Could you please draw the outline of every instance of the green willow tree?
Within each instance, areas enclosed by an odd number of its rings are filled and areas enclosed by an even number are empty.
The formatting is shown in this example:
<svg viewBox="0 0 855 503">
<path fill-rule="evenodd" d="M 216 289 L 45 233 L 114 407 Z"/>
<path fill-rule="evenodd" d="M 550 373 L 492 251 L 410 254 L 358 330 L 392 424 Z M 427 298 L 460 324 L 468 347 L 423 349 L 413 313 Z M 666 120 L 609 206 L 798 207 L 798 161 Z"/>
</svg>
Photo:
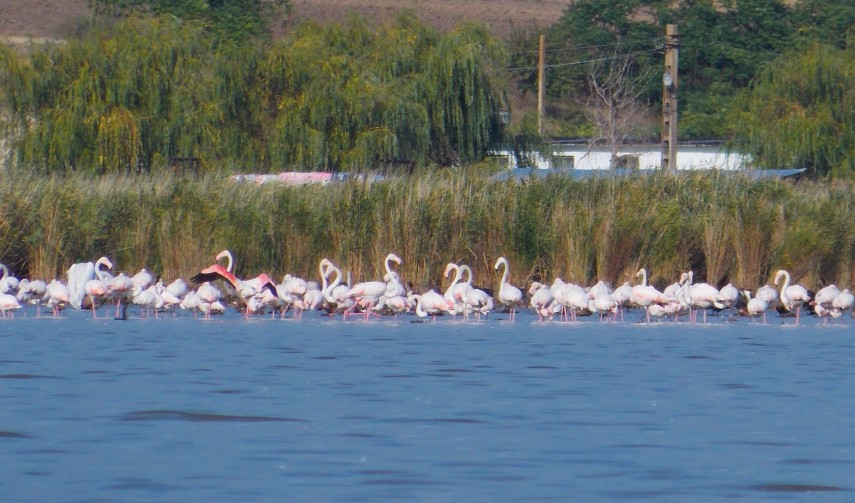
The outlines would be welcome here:
<svg viewBox="0 0 855 503">
<path fill-rule="evenodd" d="M 284 169 L 309 170 L 365 170 L 390 162 L 449 165 L 476 162 L 501 141 L 506 57 L 503 48 L 481 25 L 465 24 L 442 36 L 410 14 L 405 14 L 376 28 L 355 17 L 344 24 L 304 25 L 274 44 L 217 44 L 201 24 L 168 16 L 149 18 L 130 17 L 107 30 L 90 33 L 84 38 L 35 52 L 27 59 L 16 58 L 8 51 L 0 60 L 0 85 L 4 92 L 2 105 L 12 112 L 14 163 L 47 171 L 146 171 L 162 169 L 187 158 L 207 169 L 278 171 Z"/>
<path fill-rule="evenodd" d="M 740 110 L 732 121 L 737 125 L 737 137 L 743 140 L 747 152 L 751 153 L 756 164 L 766 167 L 798 168 L 805 167 L 814 175 L 851 176 L 855 170 L 855 88 L 851 85 L 855 78 L 855 49 L 838 49 L 830 46 L 816 44 L 804 50 L 793 51 L 776 59 L 764 68 L 750 88 L 743 93 Z"/>
<path fill-rule="evenodd" d="M 125 17 L 136 14 L 169 15 L 180 19 L 200 21 L 218 40 L 242 43 L 257 37 L 263 37 L 270 33 L 274 20 L 284 21 L 290 10 L 290 0 L 112 0 L 89 0 L 90 8 L 96 13 L 119 17 Z"/>
<path fill-rule="evenodd" d="M 37 167 L 47 171 L 81 170 L 98 172 L 148 170 L 154 164 L 164 164 L 168 158 L 193 154 L 179 149 L 193 143 L 199 135 L 195 128 L 201 127 L 191 119 L 205 110 L 197 100 L 206 93 L 211 56 L 206 39 L 198 25 L 170 18 L 158 18 L 151 20 L 130 19 L 119 24 L 115 31 L 93 33 L 82 39 L 36 51 L 27 63 L 10 58 L 0 71 L 0 80 L 7 92 L 5 100 L 14 120 L 10 127 L 14 145 L 14 159 L 19 165 Z"/>
</svg>

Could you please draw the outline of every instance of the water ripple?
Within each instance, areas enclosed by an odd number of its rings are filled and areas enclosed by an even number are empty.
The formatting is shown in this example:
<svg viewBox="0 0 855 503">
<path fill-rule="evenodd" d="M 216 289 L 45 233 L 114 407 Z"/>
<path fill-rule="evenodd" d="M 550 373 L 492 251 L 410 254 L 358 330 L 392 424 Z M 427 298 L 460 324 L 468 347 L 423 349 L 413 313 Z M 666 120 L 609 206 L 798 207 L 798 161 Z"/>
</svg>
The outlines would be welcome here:
<svg viewBox="0 0 855 503">
<path fill-rule="evenodd" d="M 851 489 L 841 487 L 811 484 L 779 483 L 771 483 L 767 484 L 748 485 L 748 489 L 763 492 L 799 493 L 822 492 L 851 491 Z"/>
<path fill-rule="evenodd" d="M 304 422 L 300 419 L 279 417 L 259 416 L 241 416 L 173 410 L 147 410 L 131 412 L 118 418 L 123 421 L 176 421 L 199 422 L 237 422 L 241 423 L 250 422 Z"/>
<path fill-rule="evenodd" d="M 6 431 L 0 431 L 0 439 L 8 438 L 13 439 L 33 438 L 26 434 L 16 432 Z"/>
<path fill-rule="evenodd" d="M 25 374 L 22 373 L 18 374 L 4 374 L 0 375 L 0 379 L 13 379 L 17 380 L 36 379 L 55 379 L 55 376 L 42 375 L 30 374 Z"/>
</svg>

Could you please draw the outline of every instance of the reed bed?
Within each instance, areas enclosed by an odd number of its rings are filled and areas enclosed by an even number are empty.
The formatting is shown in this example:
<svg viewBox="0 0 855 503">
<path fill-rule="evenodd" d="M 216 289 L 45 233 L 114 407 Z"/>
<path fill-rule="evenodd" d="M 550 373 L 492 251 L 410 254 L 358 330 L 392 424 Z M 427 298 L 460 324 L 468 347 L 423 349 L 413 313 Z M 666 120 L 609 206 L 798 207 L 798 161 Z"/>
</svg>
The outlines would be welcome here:
<svg viewBox="0 0 855 503">
<path fill-rule="evenodd" d="M 690 268 L 698 278 L 719 286 L 731 282 L 746 289 L 768 282 L 779 267 L 790 270 L 794 279 L 813 289 L 832 282 L 849 288 L 855 278 L 855 219 L 855 190 L 850 182 L 751 180 L 737 175 L 714 172 L 651 175 L 582 181 L 558 177 L 522 184 L 514 182 L 493 183 L 473 170 L 438 170 L 377 183 L 351 182 L 322 186 L 291 187 L 231 182 L 223 177 L 142 176 L 114 175 L 95 177 L 77 174 L 47 176 L 15 172 L 0 179 L 0 259 L 19 275 L 44 278 L 61 277 L 72 263 L 109 256 L 119 270 L 134 272 L 144 266 L 167 279 L 187 277 L 211 263 L 215 254 L 226 247 L 234 253 L 239 277 L 266 272 L 280 278 L 287 273 L 318 280 L 318 260 L 328 256 L 359 281 L 382 277 L 382 257 L 393 251 L 404 259 L 399 274 L 417 290 L 447 285 L 441 274 L 447 261 L 463 262 L 473 266 L 476 284 L 495 288 L 498 277 L 492 266 L 500 254 L 511 262 L 511 281 L 519 285 L 560 276 L 565 280 L 589 285 L 601 279 L 616 284 L 632 279 L 640 266 L 648 269 L 652 283 L 664 286 Z"/>
</svg>

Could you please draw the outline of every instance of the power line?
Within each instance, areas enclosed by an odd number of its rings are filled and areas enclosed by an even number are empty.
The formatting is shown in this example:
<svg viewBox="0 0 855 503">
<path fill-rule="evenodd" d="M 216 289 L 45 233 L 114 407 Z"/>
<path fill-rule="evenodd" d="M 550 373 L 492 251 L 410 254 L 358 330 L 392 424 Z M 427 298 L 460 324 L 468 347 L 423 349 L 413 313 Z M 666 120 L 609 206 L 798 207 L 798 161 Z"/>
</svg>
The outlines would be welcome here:
<svg viewBox="0 0 855 503">
<path fill-rule="evenodd" d="M 572 66 L 602 61 L 605 61 L 624 58 L 636 55 L 661 52 L 662 48 L 657 46 L 656 48 L 642 51 L 638 51 L 614 55 L 569 62 L 551 64 L 543 66 L 546 68 L 556 68 Z M 536 70 L 538 66 L 531 66 L 527 67 L 522 67 L 510 68 L 503 71 L 510 72 L 516 72 Z"/>
<path fill-rule="evenodd" d="M 663 43 L 661 38 L 654 38 L 650 39 L 645 39 L 623 40 L 612 43 L 585 46 L 565 47 L 558 47 L 551 49 L 547 49 L 543 52 L 550 53 L 554 53 L 585 50 L 612 47 L 618 47 L 624 45 L 630 46 L 635 45 L 644 44 L 652 42 L 655 44 L 660 45 Z M 525 54 L 537 54 L 538 50 L 533 50 L 531 51 L 519 51 L 508 54 L 511 56 Z"/>
</svg>

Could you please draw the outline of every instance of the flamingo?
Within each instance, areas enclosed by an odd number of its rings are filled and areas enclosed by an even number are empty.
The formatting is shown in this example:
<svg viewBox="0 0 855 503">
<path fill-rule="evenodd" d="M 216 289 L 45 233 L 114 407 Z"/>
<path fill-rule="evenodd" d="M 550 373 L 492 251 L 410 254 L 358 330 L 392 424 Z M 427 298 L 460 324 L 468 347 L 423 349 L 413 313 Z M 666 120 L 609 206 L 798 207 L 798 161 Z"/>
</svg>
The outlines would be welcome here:
<svg viewBox="0 0 855 503">
<path fill-rule="evenodd" d="M 553 292 L 549 286 L 538 282 L 533 282 L 529 288 L 530 304 L 535 310 L 539 317 L 539 321 L 543 322 L 545 317 L 552 318 L 552 308 L 554 300 Z"/>
<path fill-rule="evenodd" d="M 770 308 L 775 306 L 777 304 L 779 297 L 777 289 L 767 284 L 760 287 L 756 292 L 755 297 L 761 298 L 765 301 Z"/>
<path fill-rule="evenodd" d="M 500 266 L 504 265 L 499 287 L 498 296 L 500 302 L 509 308 L 510 312 L 510 322 L 515 321 L 515 313 L 518 306 L 522 303 L 523 297 L 522 291 L 508 282 L 509 268 L 509 263 L 505 257 L 498 257 L 493 269 L 498 270 Z"/>
<path fill-rule="evenodd" d="M 832 284 L 822 288 L 815 295 L 813 300 L 809 304 L 814 307 L 814 312 L 821 317 L 824 325 L 829 317 L 836 318 L 842 316 L 842 311 L 834 307 L 834 302 L 842 293 L 836 285 Z"/>
<path fill-rule="evenodd" d="M 355 300 L 347 294 L 351 288 L 347 285 L 342 285 L 342 271 L 326 258 L 321 261 L 322 267 L 326 266 L 324 272 L 325 278 L 331 274 L 335 274 L 333 281 L 329 284 L 325 290 L 325 300 L 330 306 L 333 317 L 336 312 L 346 312 L 355 304 Z"/>
<path fill-rule="evenodd" d="M 725 308 L 730 310 L 732 316 L 733 307 L 735 306 L 738 301 L 740 293 L 739 290 L 730 283 L 721 288 L 716 300 Z"/>
<path fill-rule="evenodd" d="M 381 308 L 386 309 L 393 314 L 394 319 L 398 319 L 399 315 L 406 313 L 410 310 L 411 305 L 407 297 L 399 295 L 388 297 L 385 296 L 381 297 L 376 308 Z"/>
<path fill-rule="evenodd" d="M 140 285 L 135 285 L 133 291 L 132 302 L 137 305 L 141 306 L 144 314 L 145 310 L 149 309 L 154 311 L 155 318 L 158 318 L 158 310 L 164 306 L 164 302 L 158 290 L 157 284 L 154 284 L 143 290 Z"/>
<path fill-rule="evenodd" d="M 95 271 L 95 264 L 91 262 L 73 264 L 67 271 L 68 282 L 67 285 L 69 292 L 69 302 L 73 308 L 78 309 L 82 307 L 83 300 L 86 295 L 85 286 L 88 281 L 96 278 Z"/>
<path fill-rule="evenodd" d="M 46 306 L 52 310 L 54 317 L 58 317 L 60 310 L 65 308 L 66 305 L 71 303 L 71 296 L 69 288 L 59 280 L 54 279 L 47 285 L 45 295 L 42 299 L 46 301 Z"/>
<path fill-rule="evenodd" d="M 456 271 L 449 286 L 444 293 L 443 296 L 449 305 L 453 307 L 453 316 L 463 312 L 464 297 L 467 289 L 472 287 L 467 282 L 460 283 L 462 274 L 465 269 L 454 263 L 448 263 L 444 272 L 444 277 L 448 278 L 452 270 Z"/>
<path fill-rule="evenodd" d="M 191 278 L 191 282 L 196 283 L 203 283 L 221 279 L 226 281 L 233 286 L 238 293 L 240 299 L 244 301 L 244 305 L 248 308 L 248 299 L 265 289 L 271 290 L 271 293 L 276 294 L 276 286 L 266 274 L 262 274 L 250 280 L 242 280 L 237 278 L 231 271 L 233 264 L 233 257 L 230 251 L 224 250 L 215 257 L 217 261 L 224 257 L 228 259 L 227 267 L 223 268 L 218 262 L 202 270 Z M 245 317 L 249 316 L 248 309 L 245 313 Z"/>
<path fill-rule="evenodd" d="M 822 288 L 814 294 L 814 299 L 809 304 L 815 306 L 820 305 L 827 309 L 832 307 L 834 299 L 842 293 L 836 285 L 832 284 Z"/>
<path fill-rule="evenodd" d="M 453 308 L 444 296 L 432 289 L 419 295 L 413 295 L 409 297 L 416 302 L 416 315 L 422 319 L 430 315 L 435 321 L 436 316 L 445 312 L 449 313 L 453 312 Z"/>
<path fill-rule="evenodd" d="M 196 292 L 200 301 L 198 305 L 199 309 L 203 312 L 206 318 L 210 318 L 212 306 L 220 300 L 221 296 L 221 292 L 209 282 L 203 282 L 198 288 Z"/>
<path fill-rule="evenodd" d="M 7 293 L 18 290 L 20 284 L 20 280 L 15 277 L 10 275 L 9 271 L 6 265 L 0 263 L 0 271 L 2 271 L 2 277 L 0 277 L 0 293 Z"/>
<path fill-rule="evenodd" d="M 645 308 L 646 314 L 646 319 L 649 324 L 650 321 L 650 312 L 646 309 L 652 304 L 667 304 L 673 299 L 670 299 L 654 287 L 647 284 L 647 273 L 646 269 L 642 268 L 637 272 L 636 277 L 642 277 L 641 283 L 633 286 L 630 299 L 632 303 L 640 307 Z"/>
<path fill-rule="evenodd" d="M 605 288 L 596 288 L 592 287 L 588 294 L 589 300 L 590 298 L 588 309 L 593 313 L 599 313 L 601 322 L 603 319 L 604 313 L 611 313 L 610 320 L 608 321 L 613 321 L 616 317 L 619 304 L 607 287 Z M 604 286 L 606 284 L 601 282 Z"/>
<path fill-rule="evenodd" d="M 40 317 L 40 312 L 41 302 L 47 290 L 47 286 L 45 282 L 41 280 L 29 280 L 25 279 L 20 281 L 17 298 L 21 302 L 35 304 L 37 308 L 37 317 Z"/>
<path fill-rule="evenodd" d="M 186 283 L 182 278 L 178 278 L 169 284 L 165 287 L 165 291 L 179 299 L 183 299 L 189 289 Z"/>
<path fill-rule="evenodd" d="M 156 293 L 161 297 L 163 308 L 167 310 L 171 310 L 176 306 L 180 304 L 182 300 L 179 295 L 176 295 L 175 292 L 180 291 L 179 287 L 183 286 L 184 291 L 186 291 L 186 284 L 181 280 L 181 284 L 177 285 L 177 287 L 172 289 L 169 288 L 172 284 L 168 286 L 164 286 L 162 280 L 160 280 L 155 284 Z"/>
<path fill-rule="evenodd" d="M 325 299 L 322 291 L 318 286 L 316 282 L 312 282 L 314 285 L 308 285 L 308 289 L 303 297 L 301 311 L 303 310 L 316 311 L 320 309 Z"/>
<path fill-rule="evenodd" d="M 85 291 L 90 300 L 93 315 L 93 319 L 97 319 L 96 310 L 96 297 L 106 297 L 110 292 L 108 284 L 109 278 L 107 278 L 101 270 L 99 266 L 103 265 L 112 270 L 113 265 L 107 257 L 100 257 L 95 264 L 95 274 L 96 278 L 89 280 L 85 283 Z"/>
<path fill-rule="evenodd" d="M 192 310 L 195 318 L 196 314 L 196 309 L 198 309 L 202 302 L 198 294 L 194 291 L 190 291 L 185 294 L 183 300 L 179 303 L 179 307 L 184 310 Z"/>
<path fill-rule="evenodd" d="M 796 320 L 795 324 L 799 324 L 800 306 L 806 302 L 810 301 L 810 297 L 806 289 L 800 285 L 790 285 L 790 274 L 785 270 L 782 269 L 777 271 L 774 283 L 777 286 L 782 277 L 784 280 L 780 292 L 780 299 L 785 308 L 790 312 L 794 306 L 796 309 Z"/>
<path fill-rule="evenodd" d="M 588 308 L 590 299 L 588 293 L 581 287 L 575 284 L 569 283 L 565 283 L 563 287 L 563 294 L 566 304 L 570 311 L 572 320 L 577 322 L 577 312 Z M 556 292 L 554 288 L 552 292 Z"/>
<path fill-rule="evenodd" d="M 855 296 L 851 293 L 849 289 L 844 289 L 834 300 L 832 304 L 832 308 L 839 311 L 841 314 L 845 312 L 851 312 L 855 303 Z"/>
<path fill-rule="evenodd" d="M 5 318 L 8 316 L 14 318 L 14 310 L 20 309 L 21 306 L 16 296 L 12 295 L 8 293 L 0 293 L 0 313 L 2 313 L 2 317 Z"/>
<path fill-rule="evenodd" d="M 154 282 L 154 278 L 150 272 L 147 269 L 143 268 L 132 277 L 132 282 L 134 286 L 139 286 L 141 290 L 145 290 Z"/>
<path fill-rule="evenodd" d="M 280 284 L 276 285 L 276 294 L 282 305 L 281 317 L 284 318 L 286 312 L 291 306 L 300 303 L 300 308 L 295 310 L 295 318 L 299 318 L 302 305 L 302 300 L 308 289 L 307 282 L 303 279 L 286 274 Z"/>
<path fill-rule="evenodd" d="M 129 300 L 132 296 L 132 292 L 134 285 L 131 277 L 127 276 L 124 272 L 121 272 L 106 283 L 110 292 L 110 296 L 116 300 L 116 311 L 115 316 L 118 320 L 122 314 L 120 313 L 122 302 Z"/>
<path fill-rule="evenodd" d="M 744 293 L 748 300 L 746 308 L 746 314 L 753 319 L 758 316 L 762 315 L 764 324 L 766 323 L 766 312 L 769 307 L 769 305 L 765 298 L 759 297 L 752 298 L 750 290 L 745 290 Z"/>
<path fill-rule="evenodd" d="M 631 304 L 632 286 L 629 281 L 625 282 L 612 293 L 613 298 L 617 302 L 621 317 L 622 322 L 624 319 L 624 309 Z"/>
<path fill-rule="evenodd" d="M 707 309 L 711 307 L 723 308 L 722 304 L 718 302 L 719 290 L 707 283 L 703 283 L 693 284 L 693 270 L 684 274 L 685 279 L 684 292 L 685 300 L 690 310 L 690 318 L 693 324 L 696 322 L 696 311 L 692 311 L 699 309 L 703 310 L 703 322 L 706 323 Z"/>
<path fill-rule="evenodd" d="M 369 281 L 367 282 L 357 283 L 346 293 L 349 297 L 353 298 L 356 303 L 364 303 L 365 318 L 367 320 L 372 311 L 372 308 L 386 292 L 387 284 L 383 281 Z M 392 276 L 391 261 L 400 265 L 402 261 L 396 254 L 390 253 L 385 257 L 384 262 L 386 274 Z M 355 304 L 345 312 L 345 317 L 351 313 L 357 305 Z"/>
<path fill-rule="evenodd" d="M 483 290 L 476 288 L 471 288 L 466 291 L 463 301 L 466 307 L 467 316 L 470 311 L 476 311 L 476 321 L 480 321 L 481 315 L 487 316 L 494 306 L 492 297 Z"/>
</svg>

